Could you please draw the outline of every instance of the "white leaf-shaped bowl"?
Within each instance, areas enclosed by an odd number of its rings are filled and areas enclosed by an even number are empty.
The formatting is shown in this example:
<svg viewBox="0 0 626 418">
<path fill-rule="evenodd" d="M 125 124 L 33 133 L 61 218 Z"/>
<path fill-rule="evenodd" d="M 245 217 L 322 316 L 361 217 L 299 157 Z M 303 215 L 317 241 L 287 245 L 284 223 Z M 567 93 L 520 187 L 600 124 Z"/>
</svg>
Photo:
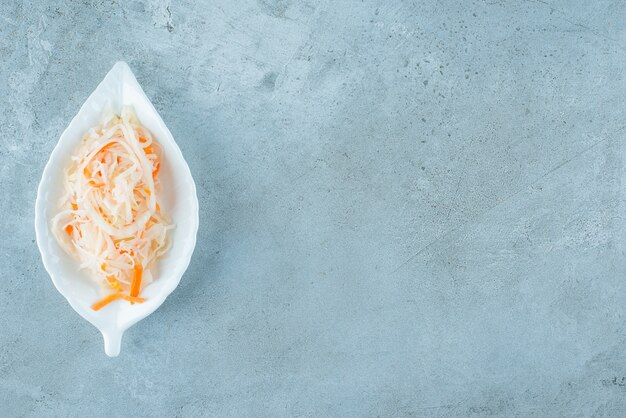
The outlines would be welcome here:
<svg viewBox="0 0 626 418">
<path fill-rule="evenodd" d="M 190 261 L 195 245 L 199 219 L 199 211 L 195 185 L 190 170 L 170 132 L 137 81 L 126 62 L 117 62 L 86 101 L 61 136 L 44 169 L 35 204 L 35 227 L 37 242 L 44 265 L 58 291 L 64 296 L 75 311 L 100 330 L 103 336 L 106 354 L 113 357 L 119 355 L 122 336 L 127 329 L 156 310 L 177 286 Z M 133 106 L 140 122 L 151 131 L 162 146 L 163 156 L 160 173 L 161 185 L 159 199 L 163 212 L 169 215 L 176 228 L 169 232 L 172 245 L 168 253 L 159 260 L 154 275 L 154 281 L 143 289 L 141 295 L 147 300 L 143 303 L 131 305 L 118 300 L 97 311 L 91 310 L 91 305 L 103 296 L 102 290 L 89 278 L 87 270 L 80 270 L 76 259 L 64 251 L 55 240 L 50 229 L 50 220 L 58 211 L 59 200 L 63 192 L 64 170 L 69 166 L 71 157 L 85 132 L 99 123 L 104 109 L 109 106 L 118 114 L 124 106 Z"/>
</svg>

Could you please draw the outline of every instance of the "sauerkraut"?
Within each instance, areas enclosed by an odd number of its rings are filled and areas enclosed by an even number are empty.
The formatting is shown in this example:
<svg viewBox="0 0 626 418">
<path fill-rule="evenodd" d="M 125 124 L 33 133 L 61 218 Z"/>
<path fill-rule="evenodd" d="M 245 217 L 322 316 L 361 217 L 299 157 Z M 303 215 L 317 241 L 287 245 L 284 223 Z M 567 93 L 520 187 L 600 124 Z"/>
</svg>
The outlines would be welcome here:
<svg viewBox="0 0 626 418">
<path fill-rule="evenodd" d="M 168 230 L 173 227 L 162 212 L 158 202 L 159 192 L 159 172 L 161 164 L 161 147 L 150 132 L 140 124 L 131 108 L 125 108 L 120 115 L 103 116 L 102 123 L 86 132 L 66 174 L 65 193 L 61 200 L 60 211 L 52 220 L 52 230 L 57 240 L 67 252 L 78 258 L 81 268 L 89 270 L 91 278 L 112 293 L 92 307 L 96 310 L 116 299 L 126 299 L 132 303 L 144 301 L 138 296 L 141 288 L 153 281 L 155 261 L 169 249 Z"/>
</svg>

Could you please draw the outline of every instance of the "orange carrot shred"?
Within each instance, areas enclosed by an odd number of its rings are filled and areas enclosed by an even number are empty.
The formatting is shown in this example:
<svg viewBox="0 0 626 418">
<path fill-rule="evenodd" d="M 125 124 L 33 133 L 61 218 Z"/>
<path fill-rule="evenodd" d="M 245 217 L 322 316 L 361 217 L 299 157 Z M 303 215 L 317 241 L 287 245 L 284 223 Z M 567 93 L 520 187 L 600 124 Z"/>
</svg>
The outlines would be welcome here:
<svg viewBox="0 0 626 418">
<path fill-rule="evenodd" d="M 132 296 L 125 295 L 121 293 L 112 293 L 101 300 L 93 304 L 92 307 L 93 310 L 97 311 L 101 309 L 105 306 L 114 301 L 119 299 L 123 299 L 130 302 L 131 304 L 138 303 L 142 303 L 146 300 L 140 297 Z"/>
<path fill-rule="evenodd" d="M 156 166 L 155 164 L 155 169 L 154 169 L 152 174 L 153 178 L 157 178 L 156 177 L 160 169 L 160 163 L 157 162 Z"/>
<path fill-rule="evenodd" d="M 77 204 L 73 203 L 71 203 L 71 206 L 72 210 L 77 210 L 78 208 Z"/>
<path fill-rule="evenodd" d="M 141 263 L 136 263 L 133 270 L 133 274 L 130 293 L 130 297 L 137 297 L 139 293 L 141 286 L 142 275 L 143 271 L 143 267 Z"/>
<path fill-rule="evenodd" d="M 99 310 L 110 303 L 123 297 L 120 293 L 114 293 L 107 296 L 101 300 L 93 304 L 91 308 L 95 311 Z"/>
<path fill-rule="evenodd" d="M 121 297 L 125 300 L 129 301 L 131 304 L 138 303 L 142 303 L 146 300 L 144 298 L 131 296 L 125 295 L 122 294 Z"/>
<path fill-rule="evenodd" d="M 71 225 L 67 225 L 65 229 L 65 232 L 69 235 L 71 235 L 73 231 L 73 226 Z"/>
<path fill-rule="evenodd" d="M 122 288 L 121 283 L 114 277 L 110 276 L 106 278 L 110 286 L 114 289 L 121 292 L 122 290 Z"/>
</svg>

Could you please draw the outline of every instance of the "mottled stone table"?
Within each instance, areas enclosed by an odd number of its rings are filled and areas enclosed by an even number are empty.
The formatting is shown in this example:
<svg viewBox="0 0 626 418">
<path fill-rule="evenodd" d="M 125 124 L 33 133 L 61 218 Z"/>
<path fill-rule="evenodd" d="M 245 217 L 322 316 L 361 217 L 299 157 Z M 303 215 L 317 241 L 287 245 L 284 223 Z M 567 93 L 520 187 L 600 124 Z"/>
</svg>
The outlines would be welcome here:
<svg viewBox="0 0 626 418">
<path fill-rule="evenodd" d="M 0 12 L 0 191 L 0 233 L 0 414 L 4 416 L 452 416 L 581 416 L 626 414 L 626 281 L 625 190 L 626 4 L 618 1 L 321 1 L 261 0 L 256 2 L 204 1 L 3 2 Z M 33 212 L 36 189 L 44 164 L 61 132 L 110 67 L 118 60 L 127 61 L 178 141 L 196 179 L 201 207 L 198 247 L 180 286 L 156 313 L 127 331 L 119 358 L 106 358 L 98 331 L 79 317 L 56 291 L 42 266 L 34 239 Z"/>
</svg>

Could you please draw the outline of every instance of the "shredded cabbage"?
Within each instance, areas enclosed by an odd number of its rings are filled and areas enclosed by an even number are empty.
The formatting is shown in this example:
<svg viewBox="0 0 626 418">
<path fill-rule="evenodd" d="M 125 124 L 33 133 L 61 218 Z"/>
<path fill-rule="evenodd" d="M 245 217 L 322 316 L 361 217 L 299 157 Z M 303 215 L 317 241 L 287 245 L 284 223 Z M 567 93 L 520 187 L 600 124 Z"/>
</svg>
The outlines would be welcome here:
<svg viewBox="0 0 626 418">
<path fill-rule="evenodd" d="M 162 213 L 157 202 L 161 147 L 149 131 L 140 124 L 131 108 L 125 108 L 120 116 L 112 115 L 102 117 L 104 122 L 86 132 L 66 174 L 65 193 L 61 200 L 60 212 L 51 220 L 53 234 L 64 249 L 78 258 L 81 267 L 89 270 L 93 279 L 107 288 L 112 288 L 118 292 L 131 290 L 134 271 L 143 271 L 143 277 L 139 277 L 141 288 L 147 285 L 154 279 L 150 269 L 154 267 L 155 261 L 169 249 L 168 229 L 174 228 Z"/>
</svg>

